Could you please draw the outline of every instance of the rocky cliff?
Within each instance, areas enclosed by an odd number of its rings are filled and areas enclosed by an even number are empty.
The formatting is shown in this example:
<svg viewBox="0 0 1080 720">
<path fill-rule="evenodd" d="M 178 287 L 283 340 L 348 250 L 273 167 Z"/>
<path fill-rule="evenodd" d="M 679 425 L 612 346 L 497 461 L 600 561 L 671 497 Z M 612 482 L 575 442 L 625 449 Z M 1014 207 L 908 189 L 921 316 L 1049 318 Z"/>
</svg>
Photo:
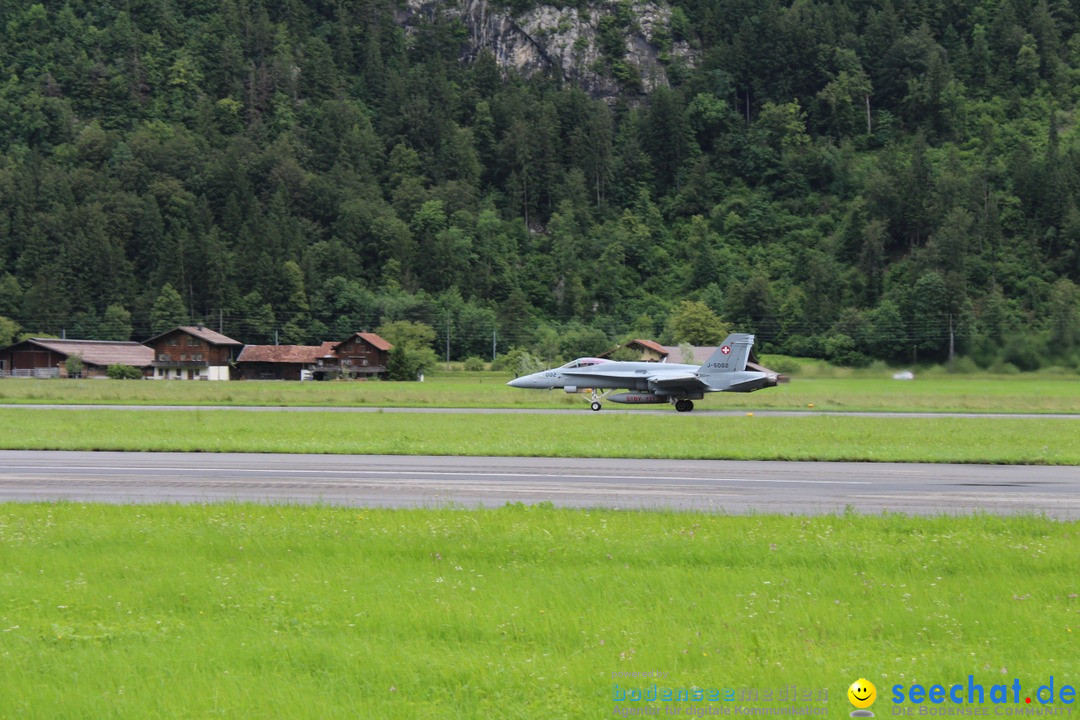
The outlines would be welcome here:
<svg viewBox="0 0 1080 720">
<path fill-rule="evenodd" d="M 591 3 L 583 8 L 540 5 L 528 11 L 515 14 L 505 7 L 483 0 L 462 0 L 438 2 L 427 0 L 406 0 L 396 19 L 409 33 L 418 23 L 438 19 L 462 21 L 468 32 L 468 42 L 462 53 L 463 60 L 472 60 L 485 51 L 490 51 L 503 71 L 514 71 L 524 76 L 547 72 L 555 73 L 597 98 L 649 92 L 668 83 L 670 63 L 694 64 L 693 52 L 685 41 L 673 39 L 670 27 L 672 10 L 668 3 L 631 1 Z"/>
</svg>

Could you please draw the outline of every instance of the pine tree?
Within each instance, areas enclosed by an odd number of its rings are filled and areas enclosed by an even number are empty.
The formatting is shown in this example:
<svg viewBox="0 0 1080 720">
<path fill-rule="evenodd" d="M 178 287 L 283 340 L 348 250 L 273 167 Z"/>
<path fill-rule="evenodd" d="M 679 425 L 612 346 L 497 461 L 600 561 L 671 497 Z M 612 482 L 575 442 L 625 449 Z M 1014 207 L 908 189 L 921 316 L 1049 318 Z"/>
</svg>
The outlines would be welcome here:
<svg viewBox="0 0 1080 720">
<path fill-rule="evenodd" d="M 175 327 L 185 325 L 190 321 L 180 294 L 167 282 L 161 289 L 154 303 L 150 314 L 151 332 L 153 336 L 159 335 Z"/>
</svg>

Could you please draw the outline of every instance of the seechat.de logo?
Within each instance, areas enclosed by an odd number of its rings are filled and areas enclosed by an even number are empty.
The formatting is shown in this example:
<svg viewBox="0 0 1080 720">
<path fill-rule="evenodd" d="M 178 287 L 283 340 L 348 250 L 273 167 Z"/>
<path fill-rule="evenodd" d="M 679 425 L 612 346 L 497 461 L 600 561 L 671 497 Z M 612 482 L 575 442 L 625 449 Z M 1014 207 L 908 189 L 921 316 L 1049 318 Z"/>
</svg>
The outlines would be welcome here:
<svg viewBox="0 0 1080 720">
<path fill-rule="evenodd" d="M 874 713 L 868 709 L 876 701 L 876 689 L 874 685 L 864 678 L 860 678 L 848 688 L 847 695 L 849 700 L 856 709 L 856 710 L 850 713 L 850 717 L 874 717 Z"/>
</svg>

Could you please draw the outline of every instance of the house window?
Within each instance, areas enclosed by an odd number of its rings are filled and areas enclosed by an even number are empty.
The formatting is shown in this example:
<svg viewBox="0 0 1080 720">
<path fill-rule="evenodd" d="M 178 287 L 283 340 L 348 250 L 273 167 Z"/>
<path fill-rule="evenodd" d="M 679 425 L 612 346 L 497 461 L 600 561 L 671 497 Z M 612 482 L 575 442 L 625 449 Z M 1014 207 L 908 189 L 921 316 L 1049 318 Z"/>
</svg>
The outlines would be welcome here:
<svg viewBox="0 0 1080 720">
<path fill-rule="evenodd" d="M 345 358 L 341 360 L 341 364 L 344 366 L 351 366 L 352 364 L 352 360 L 348 358 Z"/>
<path fill-rule="evenodd" d="M 159 361 L 166 362 L 170 361 L 172 356 L 168 353 L 160 353 L 158 356 Z"/>
<path fill-rule="evenodd" d="M 197 346 L 198 343 L 196 338 L 189 336 L 188 335 L 186 342 L 187 346 Z"/>
<path fill-rule="evenodd" d="M 203 361 L 203 356 L 200 352 L 200 354 L 192 354 L 191 356 L 191 360 L 194 361 Z"/>
<path fill-rule="evenodd" d="M 167 342 L 168 345 L 173 346 L 177 346 L 180 344 L 179 339 L 177 336 L 172 336 L 174 337 L 169 338 Z"/>
</svg>

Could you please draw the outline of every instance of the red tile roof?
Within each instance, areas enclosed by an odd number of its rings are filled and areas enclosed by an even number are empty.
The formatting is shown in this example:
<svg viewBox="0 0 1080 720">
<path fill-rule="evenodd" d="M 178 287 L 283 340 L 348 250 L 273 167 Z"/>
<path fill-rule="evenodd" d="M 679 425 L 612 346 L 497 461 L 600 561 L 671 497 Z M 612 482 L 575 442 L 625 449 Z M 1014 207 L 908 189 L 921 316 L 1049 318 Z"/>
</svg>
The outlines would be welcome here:
<svg viewBox="0 0 1080 720">
<path fill-rule="evenodd" d="M 223 345 L 242 346 L 242 343 L 203 326 L 181 326 L 160 334 L 145 341 L 148 344 L 160 338 L 179 330 L 215 345 Z"/>
<path fill-rule="evenodd" d="M 329 354 L 327 346 L 332 347 L 333 343 L 324 343 L 318 346 L 281 345 L 245 345 L 239 355 L 236 362 L 296 363 L 301 364 L 315 363 L 319 359 Z"/>
<path fill-rule="evenodd" d="M 653 341 L 641 339 L 634 339 L 631 343 L 636 343 L 653 351 L 663 356 L 668 355 L 668 350 L 663 346 Z"/>
<path fill-rule="evenodd" d="M 366 332 L 357 333 L 357 335 L 378 349 L 384 351 L 390 351 L 394 346 L 380 336 L 374 333 Z"/>
<path fill-rule="evenodd" d="M 614 353 L 624 348 L 631 348 L 635 344 L 650 350 L 660 355 L 661 360 L 667 356 L 669 352 L 664 347 L 653 341 L 641 339 L 634 339 L 622 345 L 617 346 L 599 355 L 600 358 L 608 358 Z"/>
<path fill-rule="evenodd" d="M 390 351 L 394 346 L 375 333 L 365 332 L 358 332 L 339 343 L 334 343 L 335 348 L 355 336 L 360 338 L 377 349 L 384 351 Z"/>
<path fill-rule="evenodd" d="M 28 342 L 67 356 L 80 355 L 85 363 L 100 366 L 107 366 L 113 364 L 146 367 L 154 361 L 154 349 L 136 342 L 119 341 L 73 340 L 45 338 L 30 338 Z"/>
<path fill-rule="evenodd" d="M 667 362 L 690 364 L 695 364 L 702 365 L 716 350 L 718 346 L 691 346 L 693 355 L 692 357 L 684 357 L 680 346 L 664 346 L 667 356 Z"/>
<path fill-rule="evenodd" d="M 212 344 L 221 345 L 244 345 L 242 343 L 203 326 L 183 326 L 178 328 Z"/>
</svg>

